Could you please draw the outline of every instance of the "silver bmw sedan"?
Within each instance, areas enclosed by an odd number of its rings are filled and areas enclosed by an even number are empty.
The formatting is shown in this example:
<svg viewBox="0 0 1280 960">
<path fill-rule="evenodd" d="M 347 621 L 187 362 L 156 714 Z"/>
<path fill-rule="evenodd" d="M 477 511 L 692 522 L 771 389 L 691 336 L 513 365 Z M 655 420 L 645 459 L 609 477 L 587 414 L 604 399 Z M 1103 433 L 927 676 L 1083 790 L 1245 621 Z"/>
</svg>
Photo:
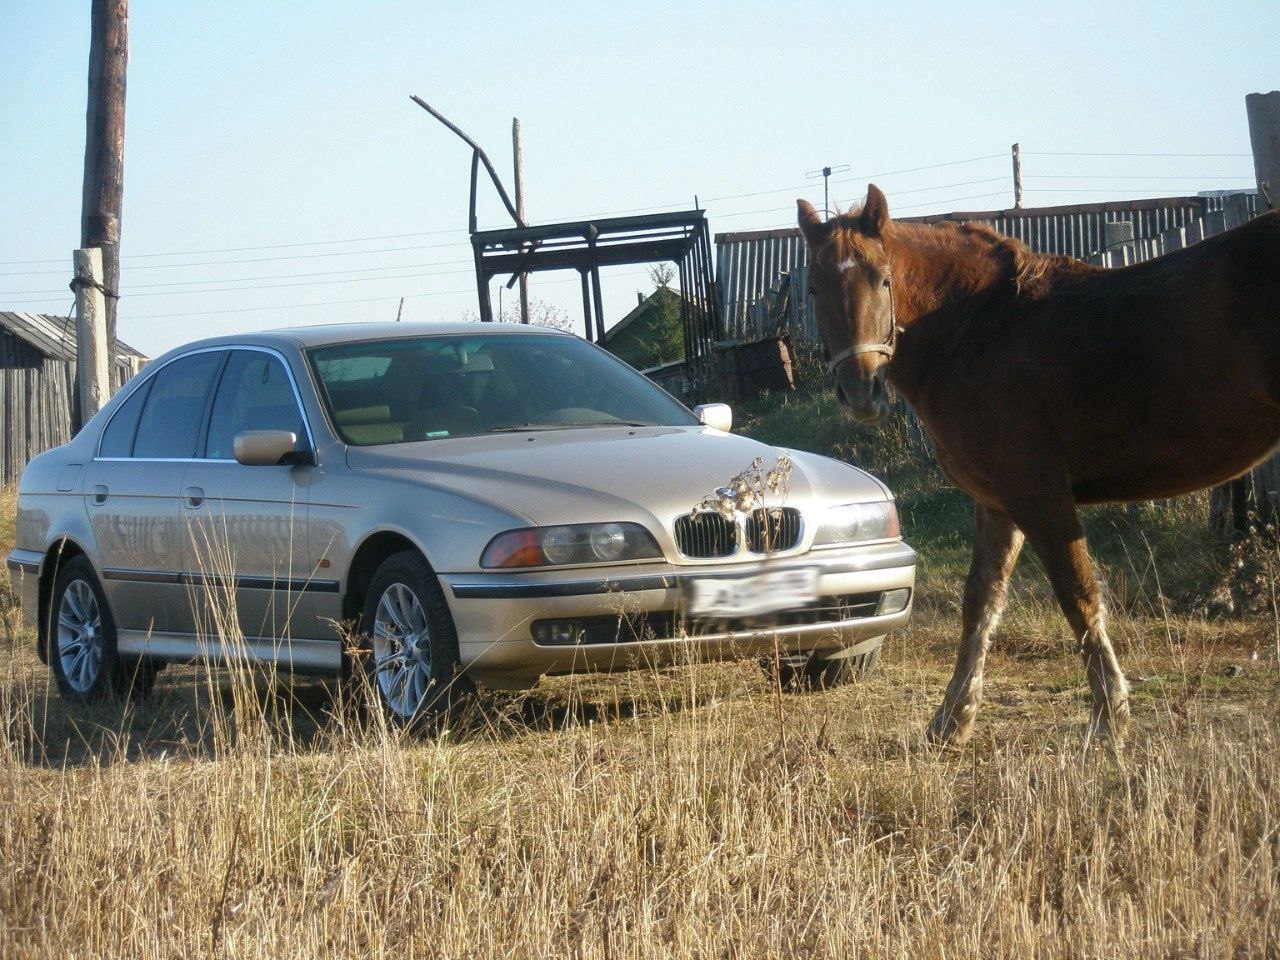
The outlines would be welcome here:
<svg viewBox="0 0 1280 960">
<path fill-rule="evenodd" d="M 292 670 L 369 677 L 389 718 L 406 722 L 432 715 L 473 682 L 503 688 L 529 687 L 543 675 L 742 656 L 766 659 L 786 686 L 829 685 L 860 675 L 874 664 L 885 635 L 909 618 L 917 556 L 901 539 L 893 497 L 881 482 L 848 464 L 801 451 L 779 450 L 731 433 L 731 411 L 718 403 L 691 411 L 609 353 L 574 336 L 534 327 L 487 324 L 323 325 L 207 340 L 168 352 L 128 383 L 70 443 L 32 459 L 20 483 L 16 544 L 7 564 L 62 696 L 80 702 L 147 693 L 164 663 L 244 657 Z"/>
</svg>

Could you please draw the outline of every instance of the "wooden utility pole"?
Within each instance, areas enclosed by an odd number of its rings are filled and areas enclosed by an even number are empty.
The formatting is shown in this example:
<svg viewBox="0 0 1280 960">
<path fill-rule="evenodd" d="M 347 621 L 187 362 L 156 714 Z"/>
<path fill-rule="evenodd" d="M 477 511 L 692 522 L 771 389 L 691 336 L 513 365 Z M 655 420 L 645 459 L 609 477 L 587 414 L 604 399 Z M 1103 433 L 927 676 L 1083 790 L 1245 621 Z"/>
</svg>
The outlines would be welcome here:
<svg viewBox="0 0 1280 960">
<path fill-rule="evenodd" d="M 76 376 L 79 405 L 78 421 L 75 425 L 77 430 L 91 419 L 110 397 L 110 384 L 109 375 L 110 359 L 106 329 L 107 300 L 103 291 L 103 264 L 102 253 L 98 248 L 77 249 L 73 254 L 74 278 L 72 284 L 76 300 Z"/>
<path fill-rule="evenodd" d="M 1023 207 L 1023 195 L 1022 172 L 1020 153 L 1020 143 L 1014 143 L 1011 148 L 1012 156 L 1013 179 L 1014 191 L 1014 206 L 1019 209 Z"/>
<path fill-rule="evenodd" d="M 1246 106 L 1252 151 L 1261 209 L 1280 209 L 1280 90 L 1267 93 L 1253 93 L 1246 96 Z"/>
<path fill-rule="evenodd" d="M 521 137 L 521 125 L 518 118 L 513 118 L 512 126 L 515 204 L 519 221 L 524 223 L 525 213 L 522 142 Z M 530 323 L 530 307 L 528 277 L 528 273 L 521 273 L 519 279 L 521 321 L 524 325 Z"/>
<path fill-rule="evenodd" d="M 106 291 L 105 329 L 110 356 L 115 355 L 117 335 L 116 310 L 120 275 L 119 262 L 120 226 L 122 208 L 126 86 L 128 51 L 128 0 L 92 0 L 87 113 L 82 205 L 81 247 L 101 249 L 103 281 Z"/>
</svg>

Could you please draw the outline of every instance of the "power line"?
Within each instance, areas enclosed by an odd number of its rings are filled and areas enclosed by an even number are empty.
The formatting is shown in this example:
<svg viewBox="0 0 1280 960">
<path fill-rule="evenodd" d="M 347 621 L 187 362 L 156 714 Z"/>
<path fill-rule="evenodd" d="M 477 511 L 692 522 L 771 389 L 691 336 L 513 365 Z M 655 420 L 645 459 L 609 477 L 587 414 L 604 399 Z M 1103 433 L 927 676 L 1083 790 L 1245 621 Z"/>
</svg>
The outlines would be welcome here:
<svg viewBox="0 0 1280 960">
<path fill-rule="evenodd" d="M 452 295 L 475 294 L 475 287 L 465 289 L 430 291 L 413 294 L 397 294 L 381 297 L 321 301 L 299 304 L 268 305 L 255 307 L 229 308 L 205 311 L 192 311 L 180 313 L 167 313 L 144 315 L 132 315 L 127 318 L 129 322 L 145 319 L 163 319 L 222 314 L 251 312 L 267 310 L 286 310 L 318 306 L 372 303 L 398 300 L 402 296 L 407 299 Z M 548 280 L 540 282 L 540 286 L 571 283 L 576 284 L 581 283 L 577 278 L 562 280 Z M 628 277 L 645 276 L 644 271 L 632 271 L 621 274 L 605 275 L 606 279 Z M 218 291 L 202 291 L 205 293 Z"/>
<path fill-rule="evenodd" d="M 190 262 L 166 264 L 134 265 L 131 270 L 145 270 L 220 265 L 314 259 L 344 256 L 357 256 L 396 252 L 469 246 L 467 240 L 453 243 L 406 246 L 363 251 L 342 251 L 285 256 Z M 66 270 L 54 270 L 50 271 L 21 271 L 0 273 L 0 276 L 66 275 Z"/>
<path fill-rule="evenodd" d="M 469 246 L 465 239 L 454 242 L 361 250 L 346 250 L 292 255 L 150 264 L 131 263 L 131 271 L 303 260 L 350 256 L 378 255 L 387 253 Z M 274 250 L 447 235 L 466 235 L 466 230 L 455 229 L 400 234 L 304 241 L 224 248 L 208 248 L 130 255 L 123 258 L 128 261 L 169 257 Z M 1006 154 L 1001 153 L 831 180 L 832 184 L 853 183 L 1004 158 Z M 1159 153 L 1113 153 L 1026 151 L 1025 155 L 1080 157 L 1248 158 L 1250 154 L 1215 153 L 1193 154 Z M 1170 180 L 1236 179 L 1250 181 L 1250 176 L 1131 176 L 1031 174 L 1027 179 Z M 704 202 L 709 204 L 796 191 L 806 192 L 813 184 L 804 184 L 709 198 Z M 586 218 L 670 209 L 684 205 L 670 203 L 593 213 Z M 0 276 L 63 276 L 66 269 L 41 271 L 16 271 L 0 272 Z M 34 265 L 63 262 L 64 257 L 40 260 L 0 261 L 0 266 Z M 723 218 L 752 215 L 784 208 L 765 210 L 741 211 L 716 215 Z M 901 194 L 962 185 L 958 183 L 894 192 Z M 975 180 L 960 183 L 981 183 L 985 181 Z M 989 178 L 989 182 L 1004 178 Z M 393 267 L 371 269 L 397 269 Z"/>
<path fill-rule="evenodd" d="M 831 184 L 861 181 L 972 163 L 1005 157 L 1005 153 L 990 155 L 896 170 L 862 175 L 839 180 L 832 180 Z M 798 185 L 717 197 L 707 198 L 705 203 L 713 203 L 795 191 L 808 191 L 814 184 L 808 183 L 803 185 Z M 651 206 L 609 211 L 599 215 L 608 215 L 669 209 L 680 204 L 663 204 Z"/>
<path fill-rule="evenodd" d="M 344 274 L 362 274 L 378 271 L 415 269 L 442 266 L 453 266 L 473 262 L 469 259 L 397 265 L 341 271 L 327 271 L 308 273 L 295 273 L 250 277 L 195 280 L 140 284 L 129 284 L 124 291 L 125 297 L 141 295 L 132 292 L 136 290 L 173 287 L 188 288 L 194 284 L 209 283 L 248 283 L 266 280 L 284 280 L 334 276 Z M 12 296 L 61 293 L 61 290 L 22 290 L 16 291 L 0 292 L 0 298 Z M 393 277 L 375 276 L 373 277 L 358 277 L 353 279 L 394 279 Z"/>
<path fill-rule="evenodd" d="M 136 299 L 145 297 L 199 295 L 227 292 L 241 292 L 274 289 L 304 287 L 374 281 L 383 281 L 471 274 L 473 269 L 442 271 L 385 276 L 345 278 L 329 280 L 314 280 L 297 283 L 282 283 L 235 287 L 218 287 L 194 289 L 152 291 L 132 294 L 127 291 L 123 294 L 125 299 Z M 42 299 L 9 301 L 16 304 L 24 304 L 46 302 Z M 32 294 L 46 291 L 31 291 Z M 60 291 L 47 291 L 49 293 L 55 293 Z"/>
<path fill-rule="evenodd" d="M 121 259 L 128 260 L 174 256 L 197 255 L 265 250 L 325 245 L 405 239 L 419 237 L 467 233 L 465 229 L 453 229 L 400 234 L 272 244 L 226 248 L 205 248 L 181 251 L 175 251 L 126 255 Z M 0 265 L 31 265 L 49 263 L 62 263 L 64 258 L 51 258 L 53 259 L 0 261 Z"/>
<path fill-rule="evenodd" d="M 402 239 L 417 237 L 466 234 L 467 230 L 456 229 L 412 233 L 326 240 L 304 241 L 226 248 L 209 248 L 128 255 L 122 259 L 128 260 L 281 249 L 337 244 Z M 1003 153 L 869 174 L 832 183 L 850 182 L 854 180 L 893 176 L 972 163 L 1005 157 Z M 341 251 L 292 257 L 268 258 L 176 264 L 136 265 L 132 269 L 149 269 L 174 266 L 199 266 L 229 263 L 262 262 L 275 259 L 302 259 L 307 256 L 313 257 L 353 255 L 390 252 L 386 250 Z M 807 184 L 708 198 L 705 202 L 712 203 L 807 189 Z M 566 217 L 570 220 L 683 207 L 679 202 L 654 205 L 593 213 L 583 217 Z M 0 261 L 0 266 L 34 265 L 64 262 L 64 257 L 38 260 Z M 391 248 L 398 250 L 467 245 L 464 240 L 457 243 L 418 247 Z M 21 275 L 38 275 L 33 272 L 0 273 L 0 276 Z M 45 271 L 50 274 L 66 271 Z"/>
<path fill-rule="evenodd" d="M 1049 156 L 1084 157 L 1119 157 L 1142 158 L 1247 158 L 1253 155 L 1248 153 L 1136 153 L 1114 152 L 1077 152 L 1055 151 L 1024 151 L 1024 155 Z"/>
<path fill-rule="evenodd" d="M 1194 176 L 1189 175 L 1086 175 L 1042 174 L 1027 175 L 1026 179 L 1061 179 L 1084 180 L 1151 180 L 1162 181 L 1185 180 L 1199 181 L 1218 180 L 1247 180 L 1252 181 L 1253 177 L 1249 175 L 1232 175 L 1218 174 Z"/>
</svg>

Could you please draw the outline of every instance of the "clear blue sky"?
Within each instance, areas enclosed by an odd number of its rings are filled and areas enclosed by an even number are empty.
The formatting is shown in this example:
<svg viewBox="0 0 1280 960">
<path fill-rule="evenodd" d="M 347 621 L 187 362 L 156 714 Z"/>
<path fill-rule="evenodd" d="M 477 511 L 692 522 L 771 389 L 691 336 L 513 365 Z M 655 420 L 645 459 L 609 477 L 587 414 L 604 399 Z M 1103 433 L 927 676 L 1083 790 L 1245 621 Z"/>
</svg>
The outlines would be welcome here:
<svg viewBox="0 0 1280 960">
<path fill-rule="evenodd" d="M 1008 145 L 1021 141 L 1029 205 L 1166 195 L 1252 185 L 1243 95 L 1280 86 L 1274 0 L 1252 3 L 682 3 L 167 2 L 132 0 L 120 336 L 150 354 L 203 335 L 286 324 L 391 318 L 402 295 L 407 320 L 455 319 L 476 308 L 465 237 L 468 150 L 407 99 L 417 92 L 470 131 L 508 172 L 512 116 L 524 123 L 529 218 L 535 223 L 661 205 L 678 209 L 700 196 L 717 232 L 790 224 L 797 194 L 821 200 L 821 185 L 804 174 L 825 164 L 852 166 L 832 188 L 841 204 L 857 200 L 874 175 L 900 214 L 1011 206 Z M 70 251 L 78 244 L 89 0 L 7 0 L 0 12 L 0 307 L 57 313 L 67 310 Z M 608 278 L 606 307 L 619 318 L 649 281 L 628 267 Z M 578 315 L 581 300 L 572 274 L 567 284 L 534 279 L 534 293 Z M 1051 153 L 1228 154 L 1214 157 L 1055 156 Z M 483 225 L 506 225 L 497 202 L 486 197 Z M 305 243 L 314 245 L 208 254 L 199 251 Z M 989 157 L 905 174 L 892 171 Z"/>
</svg>

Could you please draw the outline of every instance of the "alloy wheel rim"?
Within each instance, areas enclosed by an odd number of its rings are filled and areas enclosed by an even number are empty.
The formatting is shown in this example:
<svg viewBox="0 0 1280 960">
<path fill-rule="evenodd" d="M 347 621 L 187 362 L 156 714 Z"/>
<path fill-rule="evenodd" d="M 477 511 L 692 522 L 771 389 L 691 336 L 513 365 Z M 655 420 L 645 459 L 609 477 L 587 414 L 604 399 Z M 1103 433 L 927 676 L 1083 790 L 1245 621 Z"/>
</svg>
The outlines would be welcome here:
<svg viewBox="0 0 1280 960">
<path fill-rule="evenodd" d="M 430 632 L 424 607 L 412 589 L 401 583 L 393 583 L 382 593 L 374 619 L 372 640 L 375 672 L 384 701 L 393 713 L 403 718 L 410 718 L 416 714 L 427 695 L 434 679 L 430 647 Z"/>
<path fill-rule="evenodd" d="M 103 652 L 102 621 L 96 595 L 85 580 L 74 580 L 67 587 L 60 600 L 57 619 L 57 650 L 63 675 L 71 688 L 79 693 L 87 692 L 97 680 Z"/>
</svg>

